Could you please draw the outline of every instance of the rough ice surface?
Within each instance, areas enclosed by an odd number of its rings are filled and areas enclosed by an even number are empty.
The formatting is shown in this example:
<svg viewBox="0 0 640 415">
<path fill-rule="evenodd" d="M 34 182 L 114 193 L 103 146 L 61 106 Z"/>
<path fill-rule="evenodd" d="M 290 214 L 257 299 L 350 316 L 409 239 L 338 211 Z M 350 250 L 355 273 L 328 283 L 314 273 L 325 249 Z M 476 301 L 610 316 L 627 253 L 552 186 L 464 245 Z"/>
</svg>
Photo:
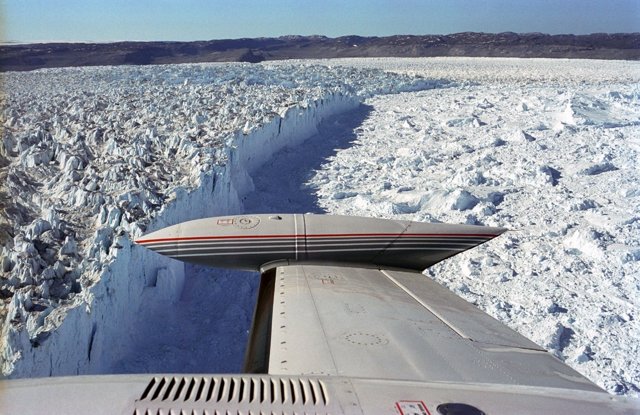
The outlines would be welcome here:
<svg viewBox="0 0 640 415">
<path fill-rule="evenodd" d="M 3 373 L 12 377 L 152 371 L 226 372 L 239 370 L 247 328 L 251 319 L 255 275 L 189 268 L 186 276 L 182 265 L 132 245 L 131 240 L 145 232 L 193 218 L 243 212 L 242 197 L 253 190 L 251 175 L 277 150 L 315 135 L 317 124 L 333 114 L 353 108 L 369 95 L 429 88 L 435 85 L 417 77 L 385 73 L 381 70 L 301 65 L 287 65 L 271 68 L 260 65 L 212 64 L 141 67 L 116 67 L 55 69 L 3 74 L 5 96 L 2 101 L 3 132 L 0 153 L 2 164 L 2 276 L 0 288 L 3 304 L 0 316 L 3 322 L 0 350 Z M 194 273 L 210 274 L 199 278 Z"/>
<path fill-rule="evenodd" d="M 14 377 L 90 373 L 157 372 L 222 372 L 239 370 L 256 284 L 256 275 L 188 267 L 131 245 L 130 239 L 144 232 L 196 217 L 241 212 L 309 212 L 505 226 L 513 230 L 491 242 L 431 268 L 425 273 L 539 344 L 612 393 L 638 395 L 640 391 L 640 291 L 640 155 L 640 65 L 634 62 L 525 59 L 428 58 L 424 59 L 350 59 L 239 65 L 235 64 L 66 69 L 4 74 L 8 95 L 3 111 L 2 180 L 9 183 L 3 228 L 2 293 L 5 302 L 2 340 L 3 372 Z"/>
<path fill-rule="evenodd" d="M 432 90 L 375 97 L 364 101 L 372 110 L 354 133 L 354 142 L 317 168 L 306 184 L 317 192 L 320 209 L 333 213 L 509 227 L 512 231 L 491 242 L 428 269 L 425 273 L 545 348 L 612 393 L 638 395 L 640 391 L 640 92 L 640 64 L 635 62 L 611 62 L 499 59 L 381 59 L 343 62 L 360 67 L 377 67 L 447 79 L 456 85 Z"/>
</svg>

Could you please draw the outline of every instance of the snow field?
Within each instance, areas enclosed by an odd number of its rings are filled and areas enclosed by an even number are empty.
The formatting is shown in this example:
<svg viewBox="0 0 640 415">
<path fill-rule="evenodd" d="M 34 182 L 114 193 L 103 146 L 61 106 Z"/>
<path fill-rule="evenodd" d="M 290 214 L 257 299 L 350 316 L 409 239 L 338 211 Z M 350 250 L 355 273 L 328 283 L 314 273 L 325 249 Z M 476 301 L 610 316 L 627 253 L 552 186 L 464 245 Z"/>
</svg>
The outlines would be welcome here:
<svg viewBox="0 0 640 415">
<path fill-rule="evenodd" d="M 285 63 L 314 64 L 321 64 L 333 67 L 340 66 L 363 69 L 368 68 L 382 69 L 388 72 L 422 76 L 432 80 L 441 80 L 449 83 L 453 82 L 467 84 L 507 83 L 512 84 L 530 84 L 536 82 L 578 86 L 587 84 L 610 83 L 632 84 L 638 81 L 638 63 L 633 61 L 558 59 L 537 58 L 533 59 L 507 58 L 442 57 L 431 58 L 370 58 L 362 59 L 346 58 L 323 60 L 292 60 Z M 268 65 L 280 65 L 280 62 L 269 62 Z"/>
</svg>

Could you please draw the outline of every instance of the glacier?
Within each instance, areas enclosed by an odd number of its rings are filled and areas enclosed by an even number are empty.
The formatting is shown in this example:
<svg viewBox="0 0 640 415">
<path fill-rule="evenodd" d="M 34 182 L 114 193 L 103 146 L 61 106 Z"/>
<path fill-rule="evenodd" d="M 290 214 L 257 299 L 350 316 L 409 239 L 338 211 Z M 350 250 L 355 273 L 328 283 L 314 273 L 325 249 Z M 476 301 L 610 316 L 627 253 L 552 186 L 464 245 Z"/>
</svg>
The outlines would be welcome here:
<svg viewBox="0 0 640 415">
<path fill-rule="evenodd" d="M 98 373 L 171 372 L 238 372 L 257 282 L 255 274 L 184 266 L 132 245 L 131 240 L 145 232 L 193 218 L 247 212 L 311 212 L 505 226 L 514 230 L 493 242 L 427 270 L 425 274 L 538 343 L 612 393 L 638 395 L 640 382 L 639 352 L 640 216 L 638 157 L 640 138 L 640 66 L 635 62 L 531 59 L 460 58 L 384 59 L 378 58 L 231 64 L 173 65 L 63 69 L 4 74 L 2 169 L 5 210 L 2 227 L 2 371 L 11 377 Z"/>
<path fill-rule="evenodd" d="M 371 70 L 298 65 L 273 68 L 248 65 L 164 65 L 156 67 L 60 69 L 4 74 L 7 95 L 2 111 L 5 125 L 2 151 L 5 198 L 2 289 L 3 293 L 2 372 L 12 377 L 134 372 L 144 370 L 168 371 L 164 358 L 151 365 L 149 338 L 163 328 L 158 316 L 173 305 L 177 310 L 186 287 L 192 287 L 193 279 L 186 278 L 183 265 L 157 256 L 130 242 L 145 232 L 194 218 L 243 212 L 243 197 L 254 190 L 252 176 L 270 156 L 285 146 L 293 146 L 316 133 L 317 125 L 332 115 L 357 107 L 362 100 L 373 94 L 430 88 L 435 84 L 423 79 Z M 206 360 L 224 364 L 209 371 L 237 371 L 247 330 L 237 330 L 233 343 L 229 323 L 216 335 L 227 338 L 223 348 L 235 350 L 235 359 L 212 359 L 211 348 L 200 340 L 202 333 L 181 333 L 211 356 Z M 248 325 L 255 282 L 249 274 L 218 271 L 218 278 L 236 278 L 243 289 L 237 291 L 244 327 Z M 207 366 L 194 360 L 194 372 Z M 184 363 L 175 362 L 175 367 L 184 370 Z"/>
</svg>

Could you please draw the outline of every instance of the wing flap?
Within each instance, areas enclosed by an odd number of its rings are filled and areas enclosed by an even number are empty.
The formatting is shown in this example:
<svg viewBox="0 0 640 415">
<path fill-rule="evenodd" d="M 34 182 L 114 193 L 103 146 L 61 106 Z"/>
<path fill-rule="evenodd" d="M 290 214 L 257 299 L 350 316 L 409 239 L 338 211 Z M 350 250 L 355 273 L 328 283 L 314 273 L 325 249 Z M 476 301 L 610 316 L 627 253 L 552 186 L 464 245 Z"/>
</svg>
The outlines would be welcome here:
<svg viewBox="0 0 640 415">
<path fill-rule="evenodd" d="M 421 278 L 414 273 L 382 270 L 382 272 L 402 289 L 417 300 L 431 313 L 435 315 L 448 326 L 462 337 L 477 342 L 493 345 L 498 345 L 510 347 L 545 351 L 545 349 L 501 323 L 487 314 L 481 311 L 472 304 L 459 297 L 446 288 L 426 277 Z"/>
</svg>

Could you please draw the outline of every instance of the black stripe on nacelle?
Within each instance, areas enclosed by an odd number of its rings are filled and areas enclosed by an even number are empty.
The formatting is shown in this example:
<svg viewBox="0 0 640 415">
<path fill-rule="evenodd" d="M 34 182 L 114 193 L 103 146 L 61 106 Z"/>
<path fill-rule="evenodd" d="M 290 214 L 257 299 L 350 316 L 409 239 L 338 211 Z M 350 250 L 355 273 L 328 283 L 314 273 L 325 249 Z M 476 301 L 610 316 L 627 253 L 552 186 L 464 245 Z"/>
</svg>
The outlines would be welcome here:
<svg viewBox="0 0 640 415">
<path fill-rule="evenodd" d="M 294 256 L 296 251 L 286 250 L 268 250 L 262 251 L 248 250 L 231 252 L 207 251 L 199 253 L 191 252 L 187 253 L 182 251 L 173 251 L 161 252 L 169 257 L 179 258 L 202 257 L 209 256 L 229 256 L 230 254 L 248 256 L 262 256 L 266 254 L 282 254 Z M 412 252 L 424 254 L 434 251 L 440 252 L 444 251 L 455 252 L 465 251 L 468 248 L 444 248 L 438 247 L 427 249 L 399 247 L 393 247 L 386 249 L 390 251 L 399 251 Z M 321 249 L 307 250 L 307 253 L 337 254 L 351 252 L 364 252 L 373 251 L 369 248 L 346 248 L 344 249 Z"/>
<path fill-rule="evenodd" d="M 263 238 L 249 238 L 197 239 L 193 240 L 187 239 L 178 239 L 171 241 L 147 242 L 141 244 L 150 248 L 163 246 L 188 245 L 208 245 L 217 244 L 224 245 L 233 244 L 244 245 L 253 244 L 257 242 L 268 243 L 279 243 L 288 242 L 292 243 L 301 242 L 306 242 L 307 244 L 336 242 L 345 243 L 387 242 L 398 241 L 421 241 L 442 242 L 446 243 L 455 242 L 472 242 L 481 243 L 493 238 L 489 237 L 467 236 L 440 237 L 442 236 L 398 236 L 370 237 L 313 237 Z"/>
<path fill-rule="evenodd" d="M 307 247 L 299 249 L 300 252 L 339 251 L 344 250 L 355 250 L 382 251 L 388 249 L 441 250 L 451 250 L 468 249 L 477 245 L 473 243 L 455 243 L 441 244 L 409 242 L 402 242 L 389 245 L 388 243 L 366 244 L 351 244 L 347 243 L 339 244 L 321 244 L 307 245 Z M 288 244 L 262 244 L 258 245 L 245 245 L 241 247 L 235 246 L 209 246 L 199 245 L 195 246 L 163 247 L 159 249 L 155 248 L 155 252 L 166 254 L 170 252 L 197 252 L 226 253 L 231 255 L 241 252 L 252 252 L 261 253 L 276 250 L 287 250 L 296 251 L 296 245 Z"/>
</svg>

